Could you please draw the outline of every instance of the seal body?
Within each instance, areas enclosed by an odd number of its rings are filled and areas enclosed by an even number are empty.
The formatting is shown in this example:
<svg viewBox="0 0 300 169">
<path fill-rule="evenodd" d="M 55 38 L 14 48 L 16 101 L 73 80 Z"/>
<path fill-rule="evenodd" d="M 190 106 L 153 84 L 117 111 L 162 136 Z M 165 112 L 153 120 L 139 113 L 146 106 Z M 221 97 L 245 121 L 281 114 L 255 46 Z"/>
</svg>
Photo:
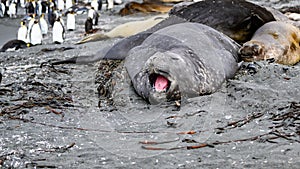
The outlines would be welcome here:
<svg viewBox="0 0 300 169">
<path fill-rule="evenodd" d="M 215 92 L 226 79 L 233 77 L 238 68 L 238 59 L 237 52 L 239 48 L 238 44 L 225 35 L 205 25 L 197 23 L 182 23 L 166 27 L 157 31 L 149 36 L 140 44 L 130 50 L 125 59 L 125 65 L 134 88 L 138 95 L 149 101 L 152 104 L 154 104 L 166 101 L 199 96 Z"/>
<path fill-rule="evenodd" d="M 250 40 L 256 30 L 264 24 L 268 22 L 275 21 L 274 15 L 269 11 L 267 9 L 244 0 L 226 0 L 218 1 L 205 0 L 185 5 L 179 5 L 171 10 L 169 13 L 169 17 L 147 30 L 141 34 L 137 34 L 118 42 L 115 48 L 118 50 L 108 51 L 114 54 L 116 58 L 118 58 L 125 52 L 129 50 L 136 45 L 149 36 L 154 32 L 165 27 L 176 24 L 186 22 L 190 22 L 201 23 L 209 26 L 225 34 L 241 44 Z"/>
<path fill-rule="evenodd" d="M 20 49 L 27 48 L 27 43 L 21 40 L 11 40 L 9 41 L 3 45 L 1 49 L 0 48 L 0 52 L 13 51 Z"/>
<path fill-rule="evenodd" d="M 222 32 L 238 42 L 241 43 L 248 41 L 252 36 L 256 30 L 264 24 L 268 22 L 276 20 L 271 12 L 265 8 L 255 4 L 248 2 L 244 0 L 219 0 L 215 1 L 209 0 L 205 0 L 186 5 L 182 5 L 178 7 L 174 8 L 170 11 L 170 15 L 174 15 L 187 20 L 187 21 L 201 23 L 210 26 L 219 31 Z"/>
<path fill-rule="evenodd" d="M 125 7 L 120 10 L 119 13 L 122 16 L 129 15 L 140 12 L 144 13 L 157 12 L 161 13 L 165 13 L 169 12 L 172 8 L 174 6 L 170 5 L 166 5 L 159 3 L 154 3 L 146 2 L 140 3 L 132 1 L 133 2 L 128 2 L 125 6 Z"/>
<path fill-rule="evenodd" d="M 239 54 L 242 59 L 246 61 L 254 61 L 263 60 L 274 59 L 274 61 L 281 64 L 292 65 L 299 62 L 300 58 L 300 48 L 299 44 L 300 40 L 300 29 L 288 23 L 279 21 L 275 21 L 267 23 L 257 30 L 251 40 L 245 43 L 239 51 Z"/>
<path fill-rule="evenodd" d="M 111 30 L 107 32 L 103 33 L 96 34 L 90 35 L 92 36 L 85 37 L 75 44 L 79 44 L 93 41 L 102 40 L 109 38 L 123 37 L 127 37 L 139 33 L 148 29 L 160 22 L 168 16 L 167 14 L 162 14 L 164 15 L 158 15 L 145 20 L 137 21 L 133 21 L 122 24 L 121 24 L 117 26 Z"/>
</svg>

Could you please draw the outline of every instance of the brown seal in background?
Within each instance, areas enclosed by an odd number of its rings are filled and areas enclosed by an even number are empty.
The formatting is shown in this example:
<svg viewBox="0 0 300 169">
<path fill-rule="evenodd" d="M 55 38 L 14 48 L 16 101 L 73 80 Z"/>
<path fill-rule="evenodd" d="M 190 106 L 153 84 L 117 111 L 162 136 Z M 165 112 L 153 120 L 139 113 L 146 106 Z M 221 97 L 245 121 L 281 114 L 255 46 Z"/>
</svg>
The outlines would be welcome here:
<svg viewBox="0 0 300 169">
<path fill-rule="evenodd" d="M 291 24 L 285 22 L 277 21 L 267 23 L 257 30 L 251 40 L 245 43 L 239 51 L 240 57 L 245 61 L 253 61 L 273 59 L 277 63 L 288 65 L 293 65 L 300 61 L 300 48 L 299 44 L 300 40 L 300 30 L 296 27 Z"/>
</svg>

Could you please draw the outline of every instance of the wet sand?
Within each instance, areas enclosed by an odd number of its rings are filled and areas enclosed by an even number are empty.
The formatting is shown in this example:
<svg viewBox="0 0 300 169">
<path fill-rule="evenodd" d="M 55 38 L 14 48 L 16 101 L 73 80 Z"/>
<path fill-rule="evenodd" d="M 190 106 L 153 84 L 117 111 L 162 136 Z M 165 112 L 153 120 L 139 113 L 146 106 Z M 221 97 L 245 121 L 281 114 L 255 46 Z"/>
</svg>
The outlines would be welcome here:
<svg viewBox="0 0 300 169">
<path fill-rule="evenodd" d="M 6 168 L 161 168 L 296 168 L 300 166 L 299 126 L 300 104 L 300 65 L 287 66 L 259 61 L 256 74 L 243 68 L 249 63 L 244 63 L 234 78 L 225 83 L 219 91 L 213 94 L 184 100 L 180 109 L 169 105 L 150 106 L 135 94 L 122 69 L 118 67 L 115 72 L 111 72 L 106 67 L 114 64 L 101 62 L 84 65 L 60 65 L 53 68 L 46 65 L 40 69 L 41 62 L 58 60 L 80 55 L 83 56 L 95 54 L 106 46 L 118 42 L 119 38 L 79 45 L 73 43 L 82 38 L 85 15 L 78 15 L 77 21 L 78 25 L 76 31 L 68 32 L 66 42 L 61 45 L 56 45 L 51 42 L 51 34 L 43 41 L 43 45 L 13 52 L 0 53 L 0 67 L 3 73 L 3 79 L 0 85 L 0 103 L 1 107 L 0 118 L 0 166 Z M 98 95 L 97 89 L 102 79 L 109 75 L 100 72 L 113 73 L 116 81 L 120 87 L 115 95 L 113 104 Z M 108 30 L 119 24 L 132 20 L 138 20 L 149 16 L 142 15 L 123 17 L 103 12 L 100 18 L 99 27 Z M 18 25 L 17 19 L 10 22 L 2 18 L 0 25 L 9 31 L 10 25 Z M 76 49 L 62 51 L 45 52 L 45 48 L 50 49 L 63 47 L 72 47 Z M 147 142 L 153 141 L 153 144 L 142 144 Z M 195 131 L 195 133 L 183 133 L 189 131 Z"/>
</svg>

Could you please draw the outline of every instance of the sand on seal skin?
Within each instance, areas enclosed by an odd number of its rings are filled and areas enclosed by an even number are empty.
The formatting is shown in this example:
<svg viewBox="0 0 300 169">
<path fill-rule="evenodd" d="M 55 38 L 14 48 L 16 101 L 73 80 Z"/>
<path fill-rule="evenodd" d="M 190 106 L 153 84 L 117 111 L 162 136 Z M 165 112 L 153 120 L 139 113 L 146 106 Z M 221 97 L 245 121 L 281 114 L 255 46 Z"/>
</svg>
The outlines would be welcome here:
<svg viewBox="0 0 300 169">
<path fill-rule="evenodd" d="M 84 31 L 84 21 L 86 16 L 78 15 L 78 29 L 73 32 L 67 32 L 66 42 L 58 46 L 51 42 L 51 35 L 46 38 L 42 45 L 13 52 L 0 53 L 0 70 L 3 76 L 0 86 L 0 168 L 180 168 L 296 168 L 300 167 L 299 124 L 300 102 L 300 65 L 288 66 L 265 62 L 259 62 L 255 64 L 256 70 L 246 69 L 249 63 L 244 63 L 234 78 L 225 83 L 215 94 L 185 100 L 180 109 L 175 106 L 163 105 L 152 106 L 147 104 L 134 93 L 126 77 L 126 72 L 114 62 L 103 61 L 86 65 L 59 65 L 54 69 L 49 66 L 39 67 L 41 62 L 70 58 L 74 56 L 95 54 L 106 46 L 117 42 L 119 38 L 79 45 L 73 44 L 81 39 L 81 35 Z M 99 25 L 109 29 L 128 21 L 143 19 L 148 16 L 143 15 L 123 17 L 104 12 L 99 19 Z M 113 103 L 98 95 L 97 89 L 107 77 L 114 77 L 111 82 L 116 83 L 116 94 Z M 1 45 L 3 42 L 3 25 L 15 38 L 16 32 L 10 29 L 10 25 L 19 25 L 17 20 L 11 20 L 4 18 L 0 20 Z M 42 48 L 59 48 L 62 47 L 74 47 L 75 49 L 64 51 L 43 52 Z M 203 144 L 199 143 L 207 143 L 211 145 L 203 148 L 193 149 Z M 146 150 L 142 148 L 164 148 L 169 150 Z M 112 67 L 116 68 L 114 72 L 109 71 Z M 270 1 L 263 1 L 266 5 Z M 282 2 L 282 6 L 287 4 Z"/>
</svg>

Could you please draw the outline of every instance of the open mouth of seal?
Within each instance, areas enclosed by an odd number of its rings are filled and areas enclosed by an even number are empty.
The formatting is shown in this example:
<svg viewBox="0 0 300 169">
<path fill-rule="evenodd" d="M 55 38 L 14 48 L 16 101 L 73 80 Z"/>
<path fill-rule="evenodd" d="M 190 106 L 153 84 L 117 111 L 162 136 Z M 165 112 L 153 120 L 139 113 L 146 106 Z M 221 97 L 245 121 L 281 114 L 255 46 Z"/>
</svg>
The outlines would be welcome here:
<svg viewBox="0 0 300 169">
<path fill-rule="evenodd" d="M 168 91 L 168 90 L 170 87 L 171 82 L 164 76 L 159 74 L 151 74 L 149 77 L 150 83 L 153 88 L 157 91 L 159 92 L 163 92 Z"/>
</svg>

